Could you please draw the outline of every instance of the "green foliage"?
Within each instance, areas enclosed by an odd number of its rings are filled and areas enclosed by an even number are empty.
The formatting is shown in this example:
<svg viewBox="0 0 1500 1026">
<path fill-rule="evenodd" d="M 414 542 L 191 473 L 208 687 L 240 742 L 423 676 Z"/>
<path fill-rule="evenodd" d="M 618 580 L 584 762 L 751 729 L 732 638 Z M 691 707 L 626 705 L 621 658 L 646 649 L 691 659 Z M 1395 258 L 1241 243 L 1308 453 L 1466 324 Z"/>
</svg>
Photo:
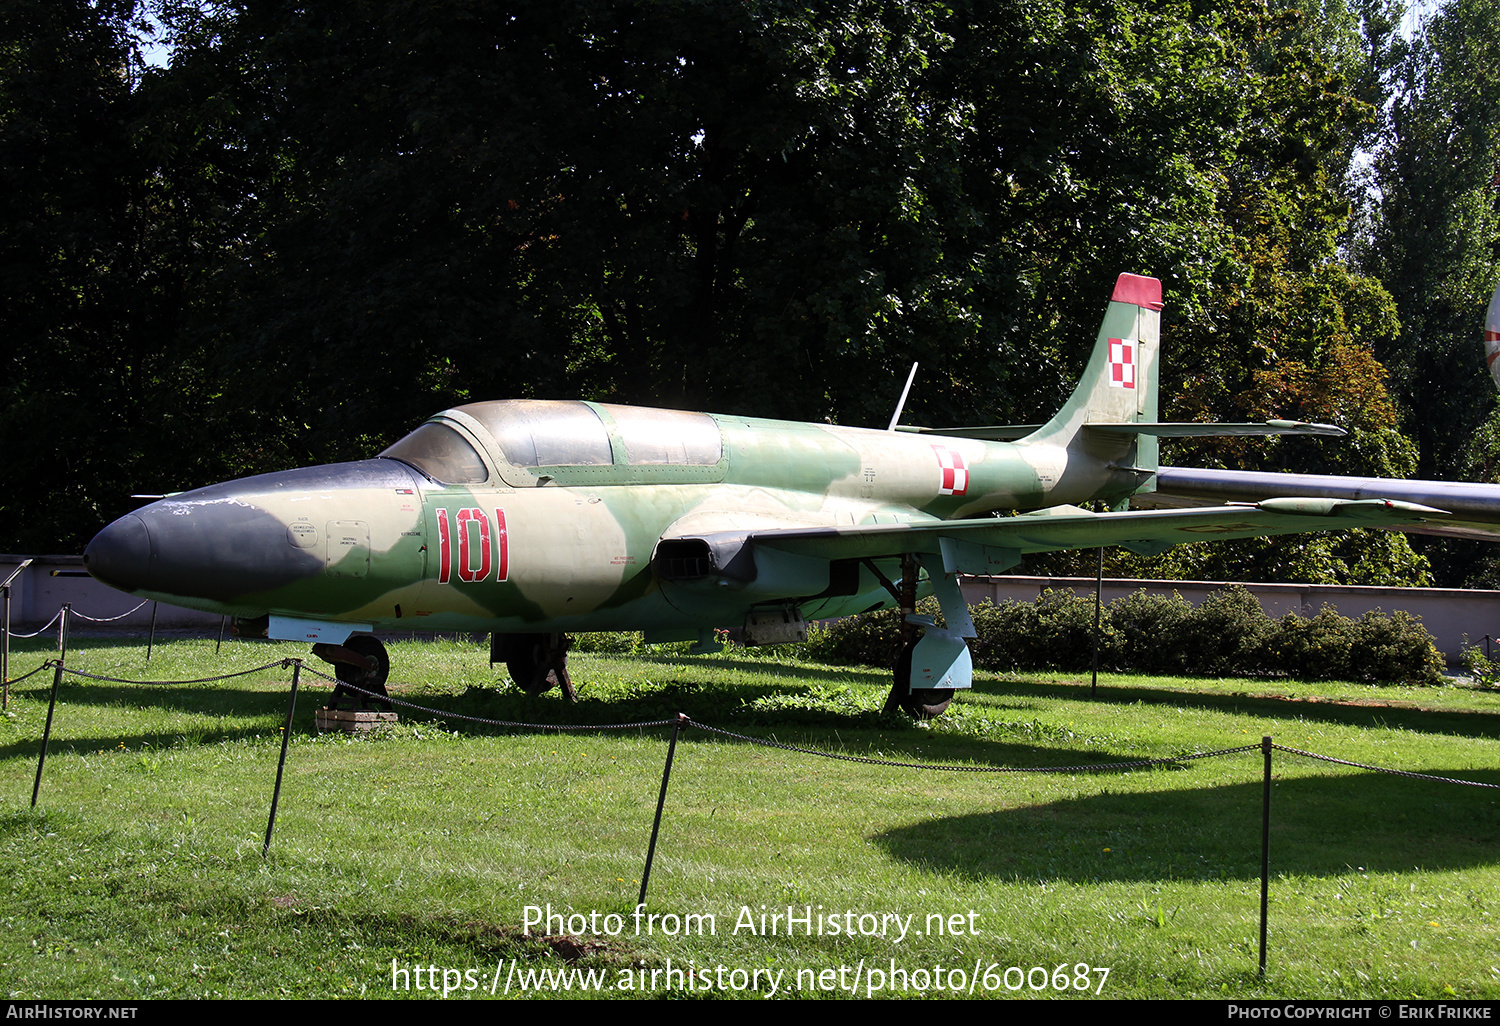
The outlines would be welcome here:
<svg viewBox="0 0 1500 1026">
<path fill-rule="evenodd" d="M 1292 402 L 1352 421 L 1361 439 L 1342 469 L 1397 467 L 1410 453 L 1390 423 L 1376 423 L 1378 369 L 1325 397 L 1338 356 L 1392 331 L 1386 292 L 1337 263 L 1344 208 L 1336 193 L 1377 97 L 1350 98 L 1372 81 L 1347 8 L 1333 3 L 1303 19 L 1253 0 L 1226 8 L 1136 2 L 838 3 L 816 9 L 738 0 L 683 4 L 357 2 L 338 5 L 191 2 L 159 6 L 175 48 L 170 68 L 139 73 L 136 4 L 11 4 L 0 97 L 8 217 L 0 220 L 8 287 L 3 335 L 12 343 L 0 435 L 8 478 L 33 485 L 4 499 L 0 547 L 75 548 L 134 491 L 169 491 L 252 470 L 369 454 L 441 406 L 478 398 L 575 396 L 855 423 L 883 421 L 898 373 L 917 358 L 925 370 L 908 408 L 917 423 L 1029 421 L 1056 404 L 1081 365 L 1109 284 L 1121 269 L 1160 273 L 1170 307 L 1166 391 L 1184 393 L 1183 410 L 1229 411 L 1270 371 Z"/>
<path fill-rule="evenodd" d="M 1470 645 L 1464 648 L 1462 654 L 1462 663 L 1467 674 L 1481 687 L 1492 689 L 1500 688 L 1500 664 L 1486 656 L 1482 648 Z"/>
<path fill-rule="evenodd" d="M 794 649 L 800 657 L 813 661 L 839 665 L 864 665 L 890 668 L 901 648 L 902 623 L 899 611 L 891 609 L 841 619 L 828 624 L 810 625 L 808 641 Z M 929 598 L 918 601 L 918 614 L 930 616 L 939 624 L 943 623 L 936 599 Z"/>
<path fill-rule="evenodd" d="M 1232 586 L 1212 593 L 1184 619 L 1182 632 L 1173 640 L 1161 639 L 1157 642 L 1173 644 L 1185 653 L 1194 671 L 1218 675 L 1233 675 L 1263 664 L 1263 649 L 1275 627 L 1253 595 L 1242 587 Z"/>
<path fill-rule="evenodd" d="M 1094 599 L 1081 597 L 1068 590 L 1048 589 L 1032 604 L 1007 602 L 996 606 L 987 602 L 971 611 L 980 637 L 974 647 L 975 665 L 983 669 L 1005 671 L 1024 668 L 1078 670 L 1089 668 L 1092 660 L 1095 614 Z M 1116 632 L 1106 618 L 1101 625 L 1101 662 L 1110 666 L 1116 646 Z"/>
<path fill-rule="evenodd" d="M 1122 652 L 1129 653 L 1128 664 L 1137 672 L 1184 673 L 1191 661 L 1190 654 L 1180 646 L 1163 644 L 1163 639 L 1181 637 L 1194 608 L 1179 595 L 1153 595 L 1141 590 L 1110 603 L 1107 609 L 1108 619 L 1119 639 Z"/>
<path fill-rule="evenodd" d="M 1441 682 L 1445 662 L 1436 648 L 1432 637 L 1418 619 L 1405 611 L 1398 610 L 1387 616 L 1377 611 L 1369 611 L 1351 623 L 1351 658 L 1348 679 L 1377 683 L 1396 681 L 1407 683 L 1432 684 Z"/>
<path fill-rule="evenodd" d="M 1101 612 L 1099 657 L 1101 668 L 1150 673 L 1249 676 L 1279 674 L 1305 680 L 1342 680 L 1378 684 L 1437 684 L 1443 680 L 1444 664 L 1431 635 L 1414 616 L 1400 611 L 1387 615 L 1374 610 L 1351 620 L 1327 605 L 1311 619 L 1288 613 L 1279 620 L 1270 619 L 1247 588 L 1232 586 L 1213 592 L 1196 608 L 1178 596 L 1149 595 L 1143 591 L 1113 601 Z M 1084 671 L 1092 667 L 1095 606 L 1092 598 L 1049 588 L 1034 603 L 986 602 L 970 610 L 978 636 L 969 643 L 976 668 L 992 671 L 1045 670 Z M 847 618 L 822 629 L 798 653 L 806 658 L 837 664 L 888 666 L 899 641 L 899 622 L 892 611 Z"/>
<path fill-rule="evenodd" d="M 1377 355 L 1395 369 L 1395 389 L 1421 453 L 1421 475 L 1442 478 L 1456 471 L 1461 453 L 1493 407 L 1493 387 L 1484 371 L 1475 343 L 1485 304 L 1500 271 L 1500 208 L 1495 202 L 1494 177 L 1500 161 L 1500 85 L 1489 70 L 1500 62 L 1500 8 L 1487 0 L 1449 0 L 1434 11 L 1410 39 L 1392 43 L 1386 56 L 1391 93 L 1374 156 L 1375 188 L 1366 266 L 1386 283 L 1399 310 L 1402 332 L 1378 345 Z"/>
<path fill-rule="evenodd" d="M 1332 606 L 1326 606 L 1310 620 L 1290 613 L 1281 618 L 1276 635 L 1266 646 L 1268 662 L 1297 676 L 1309 679 L 1350 679 L 1352 640 L 1347 629 L 1348 620 L 1338 615 Z"/>
</svg>

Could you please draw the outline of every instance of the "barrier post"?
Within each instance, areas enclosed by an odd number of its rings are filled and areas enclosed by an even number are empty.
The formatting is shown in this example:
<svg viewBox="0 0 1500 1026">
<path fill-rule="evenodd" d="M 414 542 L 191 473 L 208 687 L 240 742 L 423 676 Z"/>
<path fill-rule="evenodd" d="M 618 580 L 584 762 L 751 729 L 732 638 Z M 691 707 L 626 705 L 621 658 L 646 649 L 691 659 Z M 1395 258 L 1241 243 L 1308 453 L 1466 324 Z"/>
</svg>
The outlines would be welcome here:
<svg viewBox="0 0 1500 1026">
<path fill-rule="evenodd" d="M 9 663 L 11 608 L 11 591 L 8 581 L 0 590 L 3 594 L 3 641 L 0 641 L 0 710 L 8 708 Z"/>
<path fill-rule="evenodd" d="M 63 603 L 60 608 L 58 630 L 58 640 L 59 662 L 66 660 L 66 652 L 69 639 L 69 633 L 71 609 L 71 603 Z"/>
<path fill-rule="evenodd" d="M 151 657 L 157 620 L 158 601 L 153 601 L 152 606 L 152 612 L 150 625 L 148 633 L 148 645 L 146 653 L 145 661 L 149 663 Z"/>
<path fill-rule="evenodd" d="M 3 640 L 0 640 L 0 711 L 8 707 L 9 656 L 11 633 L 11 583 L 31 564 L 32 559 L 28 558 L 22 561 L 0 584 L 0 591 L 3 591 Z"/>
<path fill-rule="evenodd" d="M 1258 973 L 1261 978 L 1265 976 L 1267 957 L 1267 931 L 1268 909 L 1270 809 L 1272 770 L 1272 738 L 1265 735 L 1262 740 L 1263 762 L 1263 805 L 1262 828 L 1260 920 L 1259 949 L 1259 966 Z"/>
<path fill-rule="evenodd" d="M 680 712 L 674 722 L 667 755 L 644 869 L 638 899 L 638 909 L 645 906 L 648 885 L 658 839 L 659 829 L 678 737 L 682 727 L 689 722 L 687 715 Z"/>
<path fill-rule="evenodd" d="M 1098 550 L 1098 559 L 1096 577 L 1095 609 L 1093 631 L 1093 656 L 1091 689 L 1090 693 L 1091 699 L 1096 697 L 1099 659 L 1101 613 L 1102 609 L 1102 578 L 1104 558 L 1104 549 L 1102 545 Z"/>
<path fill-rule="evenodd" d="M 285 722 L 283 727 L 281 748 L 269 817 L 263 849 L 263 859 L 268 855 L 277 811 L 289 741 L 291 732 L 302 663 L 301 659 L 290 659 L 293 670 L 289 702 Z"/>
<path fill-rule="evenodd" d="M 44 730 L 31 801 L 31 807 L 35 808 L 37 803 L 42 775 L 49 744 L 50 734 L 60 683 L 64 670 L 64 665 L 62 659 L 57 659 L 54 664 L 54 680 Z"/>
</svg>

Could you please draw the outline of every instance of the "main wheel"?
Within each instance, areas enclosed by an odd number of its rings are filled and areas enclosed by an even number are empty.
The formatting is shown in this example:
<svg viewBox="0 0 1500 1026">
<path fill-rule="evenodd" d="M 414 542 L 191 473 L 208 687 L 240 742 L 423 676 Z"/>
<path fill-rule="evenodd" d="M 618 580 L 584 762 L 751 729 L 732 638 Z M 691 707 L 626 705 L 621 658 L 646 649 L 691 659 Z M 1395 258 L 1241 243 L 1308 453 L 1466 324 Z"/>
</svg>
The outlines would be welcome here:
<svg viewBox="0 0 1500 1026">
<path fill-rule="evenodd" d="M 913 640 L 904 646 L 894 665 L 894 684 L 885 710 L 891 711 L 893 704 L 916 719 L 930 719 L 941 715 L 946 711 L 954 696 L 954 688 L 910 689 L 912 656 L 917 642 Z"/>
<path fill-rule="evenodd" d="M 918 719 L 930 719 L 941 715 L 946 711 L 954 696 L 954 689 L 949 688 L 911 690 L 901 702 L 901 706 L 904 711 Z"/>
<path fill-rule="evenodd" d="M 530 634 L 511 636 L 506 639 L 505 659 L 508 672 L 517 686 L 531 695 L 540 695 L 561 683 L 566 671 L 567 637 L 562 634 Z"/>
</svg>

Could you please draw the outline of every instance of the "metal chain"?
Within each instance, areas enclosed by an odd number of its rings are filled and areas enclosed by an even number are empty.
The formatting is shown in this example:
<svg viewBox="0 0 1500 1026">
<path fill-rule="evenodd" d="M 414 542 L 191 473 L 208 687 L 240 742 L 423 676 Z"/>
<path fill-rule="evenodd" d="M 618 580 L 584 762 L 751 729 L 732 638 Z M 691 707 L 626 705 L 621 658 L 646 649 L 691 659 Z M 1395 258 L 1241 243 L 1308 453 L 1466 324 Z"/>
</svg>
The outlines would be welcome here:
<svg viewBox="0 0 1500 1026">
<path fill-rule="evenodd" d="M 387 695 L 379 695 L 338 679 L 303 663 L 303 671 L 364 696 L 443 719 L 450 719 L 496 727 L 556 731 L 602 731 L 667 727 L 678 723 L 742 742 L 832 760 L 870 765 L 965 773 L 1064 773 L 1114 771 L 1168 765 L 1261 750 L 1261 745 L 1255 744 L 1179 756 L 1118 762 L 1039 767 L 991 767 L 907 762 L 838 754 L 742 734 L 696 721 L 684 715 L 673 719 L 613 724 L 553 724 L 485 718 L 424 706 Z M 1476 787 L 1500 789 L 1500 785 L 1394 769 L 1332 757 L 1273 743 L 1271 747 L 1296 756 L 1407 778 Z M 159 685 L 209 683 L 291 665 L 296 660 L 285 658 L 242 671 L 195 679 L 167 681 L 138 681 L 101 675 L 62 666 L 63 672 L 104 682 Z M 8 683 L 17 683 L 47 668 L 60 665 L 56 660 L 50 660 Z"/>
<path fill-rule="evenodd" d="M 34 632 L 28 633 L 13 631 L 9 632 L 12 638 L 34 638 L 47 631 L 56 623 L 62 612 L 60 608 L 57 613 L 45 625 Z"/>
<path fill-rule="evenodd" d="M 167 685 L 206 683 L 230 679 L 255 673 L 274 667 L 289 667 L 294 660 L 287 658 L 270 662 L 251 669 L 203 678 L 180 680 L 141 681 L 110 677 L 86 672 L 62 665 L 62 669 L 67 673 L 95 680 L 117 683 L 132 684 Z M 60 665 L 55 661 L 49 661 L 48 665 Z"/>
<path fill-rule="evenodd" d="M 134 613 L 146 605 L 149 600 L 143 600 L 140 604 L 125 612 L 113 617 L 96 618 L 80 612 L 76 610 L 72 610 L 72 614 L 88 621 L 98 623 L 111 622 L 122 619 Z"/>
<path fill-rule="evenodd" d="M 17 678 L 12 678 L 5 683 L 10 684 L 14 684 L 24 680 L 31 676 L 51 667 L 55 664 L 52 660 L 48 660 L 39 666 Z"/>
<path fill-rule="evenodd" d="M 689 718 L 687 724 L 717 734 L 752 744 L 830 759 L 864 764 L 954 772 L 983 773 L 1046 773 L 1117 770 L 1169 764 L 1242 752 L 1259 750 L 1260 745 L 1251 745 L 1211 752 L 1164 758 L 1100 764 L 1089 764 L 1047 767 L 987 767 L 903 762 L 831 753 L 775 741 L 756 738 L 700 723 Z"/>
<path fill-rule="evenodd" d="M 373 699 L 431 715 L 443 719 L 452 719 L 492 726 L 555 731 L 594 731 L 619 730 L 671 726 L 679 721 L 675 719 L 615 724 L 592 724 L 574 725 L 533 723 L 485 718 L 418 705 L 389 695 L 380 695 L 345 682 L 304 664 L 303 668 L 305 672 L 341 686 L 345 689 Z"/>
<path fill-rule="evenodd" d="M 1472 781 L 1386 768 L 1369 764 L 1365 764 L 1309 752 L 1273 743 L 1270 747 L 1292 754 L 1312 759 L 1378 772 L 1414 779 L 1442 782 L 1476 787 L 1500 789 L 1500 784 Z"/>
</svg>

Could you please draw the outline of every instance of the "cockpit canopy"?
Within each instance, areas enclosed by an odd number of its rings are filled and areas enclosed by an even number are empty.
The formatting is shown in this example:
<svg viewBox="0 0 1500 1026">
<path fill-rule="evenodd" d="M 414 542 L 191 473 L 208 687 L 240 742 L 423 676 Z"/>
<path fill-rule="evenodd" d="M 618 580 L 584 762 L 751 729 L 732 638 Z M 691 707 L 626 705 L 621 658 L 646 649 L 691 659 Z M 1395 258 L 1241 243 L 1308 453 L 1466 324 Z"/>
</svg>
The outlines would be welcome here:
<svg viewBox="0 0 1500 1026">
<path fill-rule="evenodd" d="M 442 419 L 456 413 L 475 422 L 494 440 L 496 459 L 524 468 L 636 466 L 713 467 L 723 459 L 723 443 L 718 423 L 707 414 L 572 401 L 508 400 L 468 404 L 447 412 L 422 425 L 379 455 L 409 464 L 442 484 L 479 484 L 489 479 L 485 463 L 468 440 Z"/>
</svg>

